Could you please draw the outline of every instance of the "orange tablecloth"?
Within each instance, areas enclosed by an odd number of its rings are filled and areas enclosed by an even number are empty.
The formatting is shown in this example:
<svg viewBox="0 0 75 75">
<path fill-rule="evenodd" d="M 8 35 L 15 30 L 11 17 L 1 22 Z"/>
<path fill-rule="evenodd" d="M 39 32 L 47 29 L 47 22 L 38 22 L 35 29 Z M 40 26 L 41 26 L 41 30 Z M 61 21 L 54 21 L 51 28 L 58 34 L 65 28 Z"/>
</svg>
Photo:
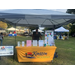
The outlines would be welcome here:
<svg viewBox="0 0 75 75">
<path fill-rule="evenodd" d="M 19 46 L 21 47 L 16 46 L 17 54 L 18 62 L 49 62 L 53 60 L 54 54 L 57 47 L 56 46 L 52 46 L 40 47 L 39 46 L 35 47 L 33 46 L 29 47 L 25 47 Z"/>
</svg>

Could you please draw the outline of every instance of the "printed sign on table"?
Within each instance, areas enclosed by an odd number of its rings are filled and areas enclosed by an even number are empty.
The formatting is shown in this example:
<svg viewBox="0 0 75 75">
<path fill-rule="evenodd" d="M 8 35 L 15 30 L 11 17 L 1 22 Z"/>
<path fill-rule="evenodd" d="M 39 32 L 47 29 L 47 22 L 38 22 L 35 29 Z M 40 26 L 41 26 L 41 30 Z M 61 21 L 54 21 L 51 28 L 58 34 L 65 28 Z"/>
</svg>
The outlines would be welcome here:
<svg viewBox="0 0 75 75">
<path fill-rule="evenodd" d="M 37 46 L 37 40 L 33 40 L 33 46 Z"/>
<path fill-rule="evenodd" d="M 55 45 L 54 42 L 54 35 L 52 30 L 49 30 L 45 31 L 45 44 L 47 45 L 51 45 L 49 46 Z"/>
<path fill-rule="evenodd" d="M 39 40 L 39 46 L 43 46 L 44 45 L 44 41 L 43 40 Z"/>
<path fill-rule="evenodd" d="M 14 46 L 0 46 L 0 56 L 3 56 L 14 55 Z"/>
<path fill-rule="evenodd" d="M 28 40 L 26 41 L 27 47 L 30 46 L 31 46 L 31 40 Z"/>
</svg>

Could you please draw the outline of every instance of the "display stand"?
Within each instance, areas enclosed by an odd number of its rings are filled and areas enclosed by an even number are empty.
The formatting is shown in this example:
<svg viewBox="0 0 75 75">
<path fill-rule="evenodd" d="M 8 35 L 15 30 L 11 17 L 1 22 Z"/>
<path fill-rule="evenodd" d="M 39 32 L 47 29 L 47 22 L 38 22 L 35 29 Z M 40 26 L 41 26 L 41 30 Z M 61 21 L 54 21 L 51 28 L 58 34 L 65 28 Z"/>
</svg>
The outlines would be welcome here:
<svg viewBox="0 0 75 75">
<path fill-rule="evenodd" d="M 40 47 L 39 46 L 33 47 L 35 46 L 28 47 L 24 46 L 26 47 L 19 46 L 21 47 L 16 46 L 17 54 L 18 62 L 49 62 L 53 61 L 54 54 L 56 50 L 57 47 L 56 46 L 52 46 Z"/>
<path fill-rule="evenodd" d="M 15 47 L 17 51 L 17 54 L 18 62 L 53 62 L 54 53 L 55 53 L 57 47 L 55 46 L 54 37 L 54 32 L 52 32 L 54 31 L 55 27 L 55 26 L 54 24 L 53 29 L 53 31 L 51 29 L 51 31 L 49 29 L 49 33 L 50 33 L 50 31 L 52 36 L 51 37 L 52 41 L 49 39 L 49 43 L 50 41 L 51 43 L 52 44 L 48 43 L 47 45 L 49 46 L 42 47 L 44 46 L 40 47 L 38 46 L 34 47 L 36 46 L 26 47 L 27 46 L 23 47 L 22 46 L 18 47 L 18 46 Z M 36 57 L 35 53 L 36 51 L 38 55 Z M 15 37 L 15 44 L 16 42 L 16 35 Z M 49 44 L 50 45 L 48 45 L 48 44 Z M 44 54 L 41 54 L 42 53 Z M 46 56 L 46 54 L 47 54 L 47 55 Z"/>
</svg>

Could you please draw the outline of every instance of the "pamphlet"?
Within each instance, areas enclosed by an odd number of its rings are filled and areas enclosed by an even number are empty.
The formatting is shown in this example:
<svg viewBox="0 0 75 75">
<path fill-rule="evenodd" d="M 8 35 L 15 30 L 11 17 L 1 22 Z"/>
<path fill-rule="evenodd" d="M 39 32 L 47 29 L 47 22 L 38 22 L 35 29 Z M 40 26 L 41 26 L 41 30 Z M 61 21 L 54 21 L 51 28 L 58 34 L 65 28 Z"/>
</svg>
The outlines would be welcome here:
<svg viewBox="0 0 75 75">
<path fill-rule="evenodd" d="M 22 46 L 24 47 L 25 46 L 25 42 L 23 40 L 22 42 Z"/>
<path fill-rule="evenodd" d="M 17 45 L 20 46 L 20 41 L 19 42 L 18 40 Z"/>
<path fill-rule="evenodd" d="M 33 40 L 33 46 L 37 46 L 37 40 Z"/>
<path fill-rule="evenodd" d="M 43 46 L 44 45 L 44 41 L 43 40 L 39 40 L 39 46 Z"/>
<path fill-rule="evenodd" d="M 31 46 L 31 40 L 27 40 L 26 43 L 27 47 L 30 46 Z"/>
<path fill-rule="evenodd" d="M 46 30 L 45 33 L 45 44 L 51 46 L 55 45 L 54 40 L 54 32 L 51 30 Z"/>
</svg>

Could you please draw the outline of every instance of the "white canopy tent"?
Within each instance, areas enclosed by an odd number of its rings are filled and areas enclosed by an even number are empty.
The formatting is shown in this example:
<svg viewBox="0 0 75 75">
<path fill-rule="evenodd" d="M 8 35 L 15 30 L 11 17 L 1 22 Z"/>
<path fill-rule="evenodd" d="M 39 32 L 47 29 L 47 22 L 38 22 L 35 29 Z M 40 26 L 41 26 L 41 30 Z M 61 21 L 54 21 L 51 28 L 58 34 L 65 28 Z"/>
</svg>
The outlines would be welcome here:
<svg viewBox="0 0 75 75">
<path fill-rule="evenodd" d="M 73 15 L 69 14 L 56 11 L 49 10 L 39 9 L 15 9 L 13 10 L 8 10 L 4 11 L 1 13 L 0 14 L 0 20 L 14 25 L 19 26 L 32 26 L 37 27 L 38 26 L 42 27 L 46 27 L 53 28 L 51 29 L 57 28 L 63 25 L 65 25 L 71 22 L 72 24 L 75 20 L 75 15 Z"/>
<path fill-rule="evenodd" d="M 69 30 L 64 28 L 65 27 L 61 27 L 54 30 L 56 32 L 69 32 Z"/>
<path fill-rule="evenodd" d="M 17 30 L 15 31 L 20 30 L 13 27 L 6 29 L 9 31 L 14 31 Z"/>
<path fill-rule="evenodd" d="M 64 28 L 65 27 L 61 27 L 56 29 L 53 31 L 58 32 L 68 32 L 68 40 L 69 38 L 69 30 Z"/>
</svg>

